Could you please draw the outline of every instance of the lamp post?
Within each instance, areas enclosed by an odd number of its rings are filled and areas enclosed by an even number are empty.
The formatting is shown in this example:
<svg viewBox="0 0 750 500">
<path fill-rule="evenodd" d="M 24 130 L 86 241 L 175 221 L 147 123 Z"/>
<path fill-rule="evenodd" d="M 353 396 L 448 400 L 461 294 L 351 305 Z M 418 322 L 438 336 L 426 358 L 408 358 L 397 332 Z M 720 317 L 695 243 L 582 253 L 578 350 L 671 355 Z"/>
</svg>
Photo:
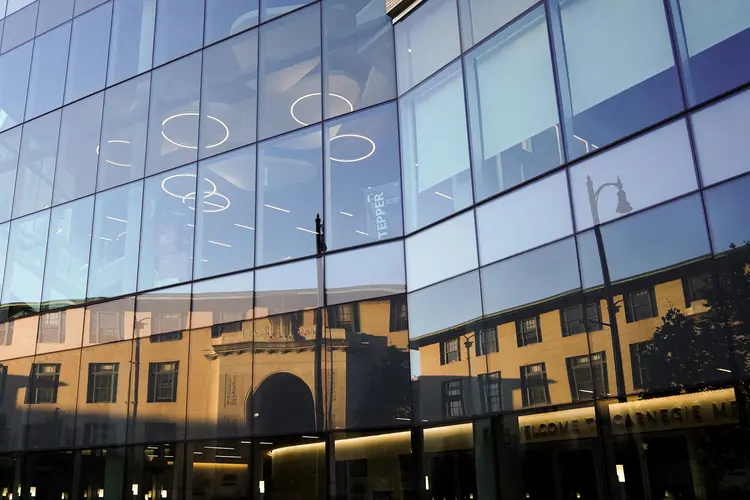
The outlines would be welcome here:
<svg viewBox="0 0 750 500">
<path fill-rule="evenodd" d="M 325 299 L 315 311 L 315 324 L 316 328 L 315 343 L 315 382 L 316 414 L 316 426 L 319 431 L 325 430 L 324 420 L 323 403 L 322 355 L 323 343 L 323 309 L 325 305 Z M 327 249 L 325 242 L 324 225 L 321 219 L 320 214 L 316 214 L 315 224 L 317 279 L 318 296 L 324 298 L 325 294 L 323 278 L 324 266 L 324 255 Z M 328 416 L 330 419 L 330 411 Z"/>
<path fill-rule="evenodd" d="M 616 316 L 616 308 L 611 290 L 611 284 L 606 255 L 600 228 L 600 220 L 598 208 L 599 195 L 605 187 L 616 187 L 618 199 L 616 212 L 620 214 L 630 213 L 633 209 L 628 201 L 619 176 L 616 182 L 604 183 L 594 190 L 594 184 L 589 174 L 586 182 L 594 228 L 595 236 L 599 255 L 605 294 L 605 298 L 607 302 L 609 325 L 612 337 L 617 391 L 619 397 L 624 397 L 626 392 L 625 388 L 623 366 L 620 342 Z M 585 307 L 583 307 L 583 313 L 585 318 Z"/>
<path fill-rule="evenodd" d="M 464 334 L 465 341 L 464 345 L 466 349 L 466 354 L 468 369 L 468 399 L 470 406 L 466 409 L 471 411 L 473 415 L 473 407 L 474 403 L 473 398 L 472 382 L 471 361 L 471 348 L 473 344 L 472 339 L 474 337 L 467 335 L 469 334 Z"/>
</svg>

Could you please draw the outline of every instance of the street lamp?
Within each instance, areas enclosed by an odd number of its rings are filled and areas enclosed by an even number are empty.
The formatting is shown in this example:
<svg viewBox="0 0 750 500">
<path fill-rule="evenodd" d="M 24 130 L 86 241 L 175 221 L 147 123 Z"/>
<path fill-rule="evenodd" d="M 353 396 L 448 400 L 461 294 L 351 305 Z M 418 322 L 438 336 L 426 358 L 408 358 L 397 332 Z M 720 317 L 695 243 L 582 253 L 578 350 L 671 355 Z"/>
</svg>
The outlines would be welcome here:
<svg viewBox="0 0 750 500">
<path fill-rule="evenodd" d="M 589 175 L 586 182 L 594 225 L 599 225 L 600 221 L 598 207 L 598 198 L 603 188 L 611 186 L 618 189 L 617 195 L 618 199 L 616 210 L 617 214 L 626 214 L 632 212 L 633 208 L 628 201 L 619 176 L 617 177 L 617 181 L 603 184 L 594 190 L 593 182 L 590 175 Z"/>
</svg>

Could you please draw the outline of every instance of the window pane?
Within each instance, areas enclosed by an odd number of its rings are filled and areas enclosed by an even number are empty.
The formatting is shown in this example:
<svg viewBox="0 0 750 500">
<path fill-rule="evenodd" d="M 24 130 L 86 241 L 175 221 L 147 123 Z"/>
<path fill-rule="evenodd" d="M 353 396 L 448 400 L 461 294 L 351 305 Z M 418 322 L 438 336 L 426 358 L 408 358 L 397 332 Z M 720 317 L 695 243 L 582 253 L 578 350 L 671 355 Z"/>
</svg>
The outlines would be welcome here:
<svg viewBox="0 0 750 500">
<path fill-rule="evenodd" d="M 156 23 L 156 38 L 154 50 L 154 65 L 157 66 L 185 54 L 195 51 L 202 46 L 204 6 L 204 0 L 160 0 L 158 4 Z"/>
<path fill-rule="evenodd" d="M 313 0 L 262 0 L 261 22 L 263 22 L 291 11 L 311 2 Z"/>
<path fill-rule="evenodd" d="M 559 165 L 562 161 L 558 124 L 559 119 L 544 9 L 540 7 L 471 52 L 467 58 L 466 74 L 474 157 L 474 180 L 477 199 L 482 199 L 539 175 Z"/>
<path fill-rule="evenodd" d="M 118 296 L 134 292 L 136 287 L 143 183 L 138 182 L 107 191 L 96 196 L 96 201 L 91 250 L 88 291 L 87 296 L 91 299 Z"/>
<path fill-rule="evenodd" d="M 328 0 L 323 3 L 324 59 L 326 86 L 329 98 L 324 102 L 326 119 L 376 104 L 396 97 L 396 82 L 392 22 L 383 9 L 378 12 L 370 0 Z M 383 6 L 378 2 L 377 7 Z"/>
<path fill-rule="evenodd" d="M 566 236 L 573 232 L 566 174 L 561 172 L 499 198 L 476 209 L 479 244 L 480 264 L 484 265 Z"/>
<path fill-rule="evenodd" d="M 206 0 L 205 23 L 205 37 L 204 44 L 207 45 L 219 40 L 233 35 L 258 24 L 258 20 L 259 10 L 258 6 L 259 0 L 234 0 L 230 1 L 222 0 Z"/>
<path fill-rule="evenodd" d="M 473 211 L 453 218 L 407 239 L 406 244 L 407 282 L 409 291 L 414 290 L 473 269 L 477 268 L 477 253 L 474 215 Z"/>
<path fill-rule="evenodd" d="M 693 128 L 697 156 L 700 168 L 703 185 L 709 185 L 750 170 L 750 164 L 746 160 L 750 152 L 750 143 L 746 139 L 746 124 L 750 117 L 750 91 L 739 94 L 692 115 L 691 120 Z"/>
<path fill-rule="evenodd" d="M 750 240 L 750 227 L 746 215 L 750 206 L 750 200 L 747 195 L 750 191 L 750 176 L 745 176 L 741 178 L 706 191 L 704 195 L 710 231 L 714 252 L 719 253 L 732 249 L 734 246 L 739 247 L 746 245 Z"/>
<path fill-rule="evenodd" d="M 257 99 L 257 66 L 258 30 L 254 30 L 206 49 L 203 53 L 203 69 L 200 130 L 200 159 L 213 155 L 256 141 Z"/>
<path fill-rule="evenodd" d="M 51 353 L 71 349 L 80 349 L 82 345 L 82 341 L 85 311 L 83 307 L 78 307 L 61 311 L 49 312 L 40 316 L 37 339 L 36 354 Z"/>
<path fill-rule="evenodd" d="M 56 207 L 51 211 L 50 230 L 42 300 L 48 308 L 62 307 L 84 301 L 86 294 L 92 222 L 95 198 L 91 196 L 74 202 Z"/>
<path fill-rule="evenodd" d="M 46 115 L 24 125 L 15 191 L 13 211 L 13 217 L 18 217 L 50 206 L 55 168 L 60 120 L 60 110 Z"/>
<path fill-rule="evenodd" d="M 568 131 L 569 156 L 574 158 L 642 129 L 684 109 L 663 2 L 654 1 L 611 2 L 607 0 L 579 0 L 564 2 L 558 0 L 562 24 L 565 54 L 572 107 L 572 130 Z"/>
<path fill-rule="evenodd" d="M 446 330 L 456 325 L 464 324 L 481 317 L 481 303 L 478 272 L 472 272 L 415 292 L 408 295 L 409 327 L 409 339 L 417 339 L 424 336 Z"/>
<path fill-rule="evenodd" d="M 394 242 L 383 245 L 379 245 L 326 256 L 325 260 L 326 290 L 327 302 L 329 305 L 405 293 L 404 249 L 402 242 Z"/>
<path fill-rule="evenodd" d="M 155 19 L 156 0 L 132 0 L 128 1 L 118 0 L 114 5 L 110 46 L 107 83 L 111 85 L 150 69 L 152 65 L 152 55 Z"/>
<path fill-rule="evenodd" d="M 542 248 L 505 260 L 481 269 L 482 291 L 482 298 L 485 314 L 490 314 L 529 304 L 580 288 L 575 242 L 573 237 Z M 560 328 L 558 320 L 557 327 Z"/>
<path fill-rule="evenodd" d="M 60 129 L 60 138 L 57 156 L 57 162 L 53 193 L 53 204 L 60 204 L 93 193 L 95 189 L 98 158 L 97 154 L 102 118 L 103 92 L 63 108 Z"/>
<path fill-rule="evenodd" d="M 191 280 L 195 205 L 196 179 L 196 165 L 189 166 L 147 179 L 145 183 L 141 245 L 138 270 L 138 291 L 187 281 Z"/>
<path fill-rule="evenodd" d="M 45 32 L 72 18 L 73 16 L 73 8 L 74 0 L 39 0 L 38 13 L 36 23 L 36 33 L 40 34 Z"/>
<path fill-rule="evenodd" d="M 5 279 L 2 296 L 2 308 L 9 308 L 9 317 L 30 312 L 39 311 L 42 287 L 42 280 L 46 251 L 46 247 L 50 213 L 45 211 L 23 218 L 14 220 L 11 224 L 7 259 L 5 269 Z"/>
<path fill-rule="evenodd" d="M 112 11 L 112 1 L 99 8 L 91 11 L 73 21 L 69 61 L 65 91 L 65 102 L 70 102 L 101 89 L 105 87 L 108 55 L 108 45 L 110 34 L 110 26 Z"/>
<path fill-rule="evenodd" d="M 685 121 L 681 120 L 624 144 L 616 149 L 605 152 L 570 169 L 570 177 L 577 230 L 585 229 L 600 221 L 603 223 L 635 210 L 640 210 L 698 188 L 689 140 Z M 592 198 L 598 220 L 594 220 Z M 596 192 L 603 187 L 601 194 Z"/>
<path fill-rule="evenodd" d="M 8 12 L 8 16 L 5 21 L 1 51 L 5 52 L 12 49 L 33 38 L 34 36 L 38 7 L 38 2 L 35 2 L 28 7 L 16 12 L 12 16 L 9 8 Z"/>
<path fill-rule="evenodd" d="M 449 215 L 472 204 L 472 191 L 463 80 L 459 61 L 402 98 L 400 102 L 400 118 L 406 228 L 410 232 Z"/>
<path fill-rule="evenodd" d="M 150 75 L 145 75 L 106 90 L 99 157 L 97 189 L 99 191 L 143 177 L 144 173 L 150 86 Z"/>
<path fill-rule="evenodd" d="M 153 71 L 150 111 L 149 116 L 148 141 L 146 171 L 147 175 L 164 171 L 196 160 L 198 144 L 198 117 L 200 92 L 201 54 L 195 54 Z"/>
<path fill-rule="evenodd" d="M 594 230 L 589 230 L 576 236 L 577 242 L 582 284 L 583 289 L 589 289 L 595 287 L 604 283 L 602 273 L 602 268 L 599 251 L 596 242 Z"/>
<path fill-rule="evenodd" d="M 254 276 L 253 272 L 248 272 L 194 283 L 192 292 L 191 329 L 208 327 L 220 324 L 253 319 L 253 300 Z"/>
<path fill-rule="evenodd" d="M 449 62 L 460 54 L 459 27 L 456 0 L 433 0 L 422 5 L 409 16 L 395 26 L 396 58 L 397 62 L 398 92 L 402 94 Z"/>
<path fill-rule="evenodd" d="M 258 149 L 258 180 L 257 227 L 258 235 L 256 253 L 256 264 L 261 265 L 297 257 L 314 254 L 316 250 L 315 219 L 317 214 L 323 215 L 321 149 L 322 130 L 319 126 L 259 144 Z"/>
<path fill-rule="evenodd" d="M 7 8 L 6 15 L 10 15 L 15 12 L 28 5 L 33 3 L 36 0 L 7 0 Z"/>
<path fill-rule="evenodd" d="M 127 297 L 126 298 L 87 306 L 85 316 L 83 346 L 85 347 L 132 339 L 134 331 L 134 317 L 135 297 Z"/>
<path fill-rule="evenodd" d="M 27 120 L 40 115 L 62 105 L 69 46 L 71 23 L 66 24 L 40 36 L 35 40 L 25 116 Z"/>
<path fill-rule="evenodd" d="M 322 305 L 322 298 L 319 292 L 319 281 L 322 277 L 318 265 L 317 258 L 263 269 L 256 271 L 256 308 L 255 317 L 263 317 L 288 312 L 315 308 Z"/>
<path fill-rule="evenodd" d="M 692 86 L 691 104 L 697 104 L 720 94 L 725 91 L 750 81 L 750 59 L 746 50 L 750 42 L 750 5 L 742 0 L 728 0 L 715 5 L 696 0 L 679 0 L 679 14 L 686 41 L 686 47 L 689 58 L 688 72 Z"/>
<path fill-rule="evenodd" d="M 536 0 L 508 0 L 501 2 L 494 0 L 459 0 L 459 10 L 461 18 L 462 41 L 465 50 L 480 41 L 498 28 L 514 18 L 533 5 Z"/>
<path fill-rule="evenodd" d="M 202 193 L 202 202 L 196 205 L 201 208 L 196 212 L 195 279 L 250 268 L 254 266 L 255 208 L 255 172 L 256 150 L 254 145 L 199 162 L 199 181 L 198 192 Z"/>
<path fill-rule="evenodd" d="M 325 134 L 328 139 L 326 150 L 326 240 L 329 249 L 341 248 L 396 237 L 403 234 L 398 143 L 398 133 L 394 125 L 397 121 L 396 106 L 392 103 L 325 124 Z"/>
<path fill-rule="evenodd" d="M 0 134 L 0 220 L 3 221 L 10 219 L 13 202 L 13 195 L 15 187 L 16 174 L 20 148 L 22 127 L 18 127 L 10 131 Z"/>
<path fill-rule="evenodd" d="M 320 8 L 317 4 L 283 18 L 276 22 L 265 25 L 260 29 L 259 134 L 261 139 L 270 137 L 320 121 L 322 116 L 321 103 L 321 67 Z"/>
<path fill-rule="evenodd" d="M 0 57 L 0 119 L 0 130 L 4 130 L 22 122 L 24 114 L 29 77 L 33 44 L 29 43 Z"/>
<path fill-rule="evenodd" d="M 709 254 L 710 250 L 701 201 L 699 195 L 693 195 L 602 227 L 601 230 L 611 279 L 615 281 L 676 265 Z"/>
<path fill-rule="evenodd" d="M 190 329 L 190 306 L 191 288 L 189 284 L 146 293 L 136 297 L 135 320 L 136 325 L 134 335 L 138 337 L 143 337 Z"/>
</svg>

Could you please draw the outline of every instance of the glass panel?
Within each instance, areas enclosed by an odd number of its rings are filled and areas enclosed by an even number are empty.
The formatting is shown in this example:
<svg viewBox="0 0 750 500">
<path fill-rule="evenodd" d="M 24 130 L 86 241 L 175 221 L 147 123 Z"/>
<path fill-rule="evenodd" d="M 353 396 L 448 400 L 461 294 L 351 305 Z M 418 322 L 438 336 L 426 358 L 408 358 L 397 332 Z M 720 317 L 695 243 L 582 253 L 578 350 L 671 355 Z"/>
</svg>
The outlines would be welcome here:
<svg viewBox="0 0 750 500">
<path fill-rule="evenodd" d="M 424 449 L 423 470 L 425 474 L 425 484 L 429 481 L 431 494 L 443 496 L 447 498 L 471 498 L 476 496 L 476 474 L 474 468 L 474 448 L 472 424 L 468 423 L 427 429 L 424 432 Z"/>
<path fill-rule="evenodd" d="M 750 91 L 739 94 L 692 115 L 691 122 L 693 129 L 697 157 L 700 168 L 703 185 L 710 185 L 719 181 L 749 171 L 750 167 L 746 159 L 750 153 L 750 144 L 745 139 L 745 124 L 750 117 Z"/>
<path fill-rule="evenodd" d="M 196 165 L 190 165 L 183 168 L 149 178 L 145 182 L 143 216 L 141 228 L 141 247 L 138 270 L 138 291 L 189 281 L 192 276 L 192 260 L 194 233 L 196 178 Z"/>
<path fill-rule="evenodd" d="M 695 169 L 685 121 L 679 121 L 604 153 L 573 167 L 570 171 L 570 178 L 577 229 L 585 229 L 597 223 L 609 221 L 635 210 L 639 210 L 696 189 Z"/>
<path fill-rule="evenodd" d="M 52 209 L 50 219 L 50 232 L 48 244 L 42 300 L 46 308 L 62 307 L 85 301 L 86 292 L 94 201 L 94 196 L 86 198 Z"/>
<path fill-rule="evenodd" d="M 36 33 L 39 34 L 57 26 L 62 23 L 69 20 L 73 17 L 73 8 L 74 0 L 39 0 L 38 13 L 36 23 Z"/>
<path fill-rule="evenodd" d="M 18 46 L 34 37 L 35 27 L 39 2 L 35 2 L 28 7 L 16 12 L 16 10 L 12 16 L 9 8 L 8 16 L 5 20 L 5 28 L 3 33 L 3 37 L 1 51 L 5 52 L 13 48 Z M 27 4 L 32 3 L 27 1 Z"/>
<path fill-rule="evenodd" d="M 6 15 L 10 15 L 15 12 L 28 5 L 33 3 L 36 0 L 7 0 L 7 8 Z"/>
<path fill-rule="evenodd" d="M 254 493 L 253 500 L 259 500 L 265 498 L 280 500 L 284 498 L 297 498 L 301 496 L 310 500 L 322 500 L 326 498 L 325 489 L 326 466 L 325 457 L 325 444 L 321 442 L 315 442 L 308 438 L 276 438 L 254 443 L 254 481 L 253 485 Z"/>
<path fill-rule="evenodd" d="M 85 316 L 83 346 L 87 347 L 101 344 L 133 339 L 134 317 L 135 297 L 127 297 L 122 299 L 87 306 Z M 96 352 L 89 349 L 83 351 Z M 129 346 L 127 356 L 130 356 Z"/>
<path fill-rule="evenodd" d="M 669 267 L 692 260 L 710 253 L 710 249 L 700 197 L 695 194 L 652 210 L 602 227 L 601 229 L 611 280 L 616 281 Z"/>
<path fill-rule="evenodd" d="M 320 6 L 317 4 L 285 17 L 277 22 L 265 25 L 260 29 L 259 122 L 259 138 L 264 139 L 320 121 L 322 116 L 321 75 Z"/>
<path fill-rule="evenodd" d="M 29 43 L 0 57 L 0 130 L 5 130 L 18 124 L 23 121 L 30 70 L 33 43 Z"/>
<path fill-rule="evenodd" d="M 199 156 L 203 158 L 254 142 L 256 138 L 257 104 L 257 66 L 258 30 L 254 30 L 206 49 L 203 53 L 203 61 Z"/>
<path fill-rule="evenodd" d="M 572 130 L 568 130 L 569 157 L 575 158 L 631 134 L 682 110 L 683 103 L 677 71 L 675 67 L 667 20 L 663 3 L 650 1 L 613 3 L 606 0 L 578 0 L 565 2 L 558 0 L 562 27 L 572 110 Z"/>
<path fill-rule="evenodd" d="M 105 87 L 108 56 L 108 43 L 110 35 L 110 26 L 112 11 L 112 1 L 74 20 L 72 29 L 69 60 L 65 90 L 65 102 L 68 103 Z"/>
<path fill-rule="evenodd" d="M 20 450 L 25 448 L 26 425 L 28 420 L 28 413 L 27 394 L 29 394 L 29 376 L 33 362 L 33 356 L 12 360 L 3 364 L 7 366 L 6 377 L 6 394 L 11 395 L 8 405 L 3 405 L 0 409 L 0 414 L 6 422 L 2 429 L 2 439 L 0 443 L 0 449 L 6 450 Z M 18 488 L 21 484 L 21 471 L 19 468 L 16 473 Z M 37 318 L 33 318 L 35 328 Z"/>
<path fill-rule="evenodd" d="M 0 134 L 0 220 L 4 221 L 10 219 L 12 209 L 17 167 L 21 140 L 21 135 L 22 127 L 18 127 L 10 131 Z M 2 68 L 0 68 L 0 74 L 2 74 Z"/>
<path fill-rule="evenodd" d="M 195 54 L 153 71 L 152 82 L 151 102 L 149 114 L 148 140 L 146 174 L 149 175 L 167 170 L 196 160 L 198 144 L 198 116 L 200 97 L 201 54 Z"/>
<path fill-rule="evenodd" d="M 395 26 L 396 59 L 397 63 L 398 90 L 401 95 L 460 54 L 459 24 L 456 0 L 434 0 L 423 5 L 409 16 Z"/>
<path fill-rule="evenodd" d="M 400 100 L 401 147 L 403 158 L 403 173 L 406 225 L 407 233 L 431 223 L 473 204 L 463 81 L 460 61 L 439 73 Z"/>
<path fill-rule="evenodd" d="M 544 10 L 540 7 L 470 53 L 467 58 L 466 75 L 474 158 L 474 182 L 477 199 L 483 199 L 543 173 L 562 163 L 558 111 Z"/>
<path fill-rule="evenodd" d="M 532 304 L 541 300 L 557 296 L 579 288 L 580 282 L 578 271 L 575 240 L 570 238 L 533 251 L 489 266 L 481 269 L 483 307 L 486 315 L 503 311 L 527 304 Z"/>
<path fill-rule="evenodd" d="M 9 308 L 8 317 L 39 311 L 42 288 L 42 281 L 45 258 L 50 212 L 46 211 L 33 215 L 12 221 L 10 232 L 7 260 L 5 270 L 5 280 L 2 296 L 2 308 Z"/>
<path fill-rule="evenodd" d="M 256 290 L 255 317 L 261 317 L 288 312 L 315 308 L 322 305 L 319 282 L 322 278 L 322 272 L 319 268 L 321 263 L 316 258 L 303 261 L 257 270 L 255 290 Z"/>
<path fill-rule="evenodd" d="M 396 97 L 396 84 L 392 21 L 382 8 L 379 13 L 374 4 L 368 0 L 330 0 L 323 3 L 323 15 L 325 83 L 328 93 L 328 98 L 324 103 L 326 119 L 352 111 L 364 108 Z"/>
<path fill-rule="evenodd" d="M 77 16 L 82 13 L 86 11 L 91 9 L 107 0 L 76 0 L 75 5 L 75 11 L 74 15 Z"/>
<path fill-rule="evenodd" d="M 114 6 L 107 80 L 108 86 L 117 83 L 151 68 L 155 22 L 156 0 L 138 0 L 126 1 L 118 0 Z"/>
<path fill-rule="evenodd" d="M 250 441 L 228 440 L 213 440 L 190 443 L 187 447 L 187 489 L 186 500 L 194 500 L 211 497 L 215 491 L 221 491 L 230 498 L 252 498 L 252 481 L 251 477 L 252 469 L 252 447 Z"/>
<path fill-rule="evenodd" d="M 534 4 L 536 0 L 512 0 L 501 2 L 493 0 L 459 0 L 459 10 L 461 21 L 461 29 L 463 46 L 465 50 L 485 38 L 498 28 L 519 15 Z"/>
<path fill-rule="evenodd" d="M 191 289 L 190 285 L 182 285 L 139 295 L 136 300 L 135 317 L 135 337 L 142 337 L 156 336 L 150 342 L 157 342 L 159 334 L 179 333 L 182 338 L 182 331 L 190 329 L 190 305 Z M 161 337 L 166 342 L 168 336 Z"/>
<path fill-rule="evenodd" d="M 477 245 L 474 216 L 473 211 L 460 215 L 407 239 L 406 244 L 406 262 L 408 291 L 414 290 L 473 269 L 477 268 Z"/>
<path fill-rule="evenodd" d="M 204 0 L 160 0 L 158 4 L 156 23 L 156 38 L 154 48 L 154 65 L 157 66 L 198 49 L 202 46 L 204 10 Z"/>
<path fill-rule="evenodd" d="M 263 22 L 291 11 L 311 2 L 313 0 L 262 0 L 261 22 Z"/>
<path fill-rule="evenodd" d="M 191 328 L 195 329 L 253 319 L 253 294 L 254 276 L 253 271 L 194 283 L 192 293 L 193 293 L 191 319 Z"/>
<path fill-rule="evenodd" d="M 81 450 L 81 456 L 80 475 L 78 485 L 78 491 L 84 491 L 84 498 L 92 498 L 102 492 L 105 500 L 118 498 L 123 490 L 125 458 L 125 448 L 106 448 L 105 449 Z"/>
<path fill-rule="evenodd" d="M 258 4 L 260 0 L 235 0 L 228 2 L 225 0 L 207 0 L 205 12 L 205 36 L 204 44 L 208 45 L 214 42 L 241 32 L 258 24 L 259 10 Z"/>
<path fill-rule="evenodd" d="M 28 360 L 30 364 L 35 353 L 39 316 L 33 316 L 9 321 L 2 323 L 2 336 L 0 336 L 0 359 L 6 360 L 31 356 Z M 7 392 L 10 388 L 6 385 L 6 394 L 15 394 L 16 399 L 19 397 L 17 390 L 23 386 L 24 389 L 28 387 L 28 379 L 30 371 L 28 366 L 25 373 L 16 377 L 9 377 L 10 373 L 10 365 L 3 363 L 9 366 L 9 371 L 6 375 L 6 383 L 11 382 L 15 384 L 16 391 Z M 21 406 L 24 402 L 23 395 L 20 398 L 15 400 L 15 406 L 12 410 L 21 410 Z M 7 318 L 3 315 L 4 322 Z"/>
<path fill-rule="evenodd" d="M 10 223 L 4 223 L 0 225 L 0 291 L 4 280 L 5 273 L 4 275 L 8 246 L 8 242 L 10 230 Z"/>
<path fill-rule="evenodd" d="M 322 186 L 322 131 L 320 127 L 312 128 L 260 144 L 258 150 L 258 182 L 256 266 L 316 253 L 315 217 L 323 213 Z"/>
<path fill-rule="evenodd" d="M 24 489 L 29 485 L 28 496 L 31 496 L 31 487 L 34 486 L 34 495 L 38 495 L 42 498 L 59 499 L 63 494 L 68 495 L 72 488 L 75 468 L 75 459 L 73 453 L 61 451 L 59 452 L 51 452 L 31 453 L 26 457 L 23 484 Z M 22 495 L 27 492 L 22 490 Z"/>
<path fill-rule="evenodd" d="M 395 242 L 325 256 L 326 294 L 327 304 L 335 304 L 404 293 L 405 289 L 404 248 L 402 242 Z"/>
<path fill-rule="evenodd" d="M 144 75 L 107 90 L 105 94 L 101 139 L 99 151 L 99 162 L 97 188 L 99 191 L 143 177 L 144 173 L 150 86 L 150 75 Z"/>
<path fill-rule="evenodd" d="M 256 150 L 254 145 L 243 149 L 234 151 L 200 162 L 198 175 L 199 181 L 198 191 L 203 193 L 201 207 L 196 213 L 195 279 L 253 267 L 254 262 L 255 212 L 255 174 Z"/>
<path fill-rule="evenodd" d="M 96 199 L 95 214 L 92 237 L 89 277 L 87 296 L 91 299 L 118 296 L 134 292 L 136 287 L 141 216 L 141 209 L 143 186 L 141 181 L 132 184 L 97 194 Z"/>
<path fill-rule="evenodd" d="M 97 153 L 102 120 L 103 92 L 63 108 L 60 129 L 60 139 L 57 154 L 57 163 L 54 181 L 53 198 L 53 205 L 64 203 L 93 193 L 95 189 L 98 158 Z"/>
<path fill-rule="evenodd" d="M 706 210 L 714 252 L 718 254 L 737 247 L 741 247 L 750 242 L 750 229 L 747 218 L 743 216 L 750 207 L 750 199 L 746 196 L 750 187 L 750 176 L 745 176 L 741 178 L 706 191 L 704 195 Z"/>
<path fill-rule="evenodd" d="M 476 213 L 480 260 L 480 264 L 484 265 L 558 239 L 571 234 L 573 230 L 567 181 L 564 171 L 503 196 L 477 208 Z"/>
<path fill-rule="evenodd" d="M 398 139 L 398 132 L 393 125 L 398 122 L 396 105 L 391 103 L 328 123 L 325 128 L 328 139 L 326 150 L 326 238 L 328 249 L 341 248 L 396 237 L 403 234 Z"/>
<path fill-rule="evenodd" d="M 162 444 L 160 445 L 132 446 L 127 449 L 128 454 L 125 481 L 125 485 L 131 485 L 132 490 L 137 490 L 145 495 L 150 493 L 150 498 L 164 497 L 177 499 L 183 497 L 183 472 L 185 468 L 184 461 L 184 444 Z"/>
<path fill-rule="evenodd" d="M 594 231 L 590 230 L 576 236 L 578 249 L 578 254 L 581 274 L 582 286 L 585 290 L 603 284 L 603 279 L 601 262 Z"/>
<path fill-rule="evenodd" d="M 750 41 L 750 5 L 741 0 L 733 0 L 725 1 L 713 8 L 699 0 L 679 0 L 679 18 L 684 32 L 688 61 L 686 72 L 691 81 L 690 104 L 696 104 L 716 96 L 725 91 L 750 81 L 750 72 L 746 69 L 750 64 L 746 49 Z"/>
<path fill-rule="evenodd" d="M 71 29 L 71 22 L 40 36 L 35 40 L 25 116 L 27 120 L 33 118 L 62 105 Z"/>
<path fill-rule="evenodd" d="M 59 110 L 53 113 L 48 114 L 24 125 L 21 146 L 16 182 L 13 212 L 13 217 L 18 217 L 50 206 L 55 168 L 61 114 Z"/>
</svg>

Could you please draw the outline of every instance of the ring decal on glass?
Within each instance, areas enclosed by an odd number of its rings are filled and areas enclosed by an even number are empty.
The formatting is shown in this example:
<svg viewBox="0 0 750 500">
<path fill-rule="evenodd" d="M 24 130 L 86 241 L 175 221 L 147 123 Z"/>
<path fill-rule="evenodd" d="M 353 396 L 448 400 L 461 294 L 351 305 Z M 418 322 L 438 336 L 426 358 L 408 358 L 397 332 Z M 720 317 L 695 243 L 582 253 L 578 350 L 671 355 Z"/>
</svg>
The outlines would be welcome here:
<svg viewBox="0 0 750 500">
<path fill-rule="evenodd" d="M 208 178 L 203 178 L 212 188 L 207 191 L 203 191 L 203 204 L 208 207 L 203 209 L 203 213 L 214 213 L 221 212 L 229 208 L 231 202 L 228 197 L 218 192 L 216 184 Z M 169 180 L 182 177 L 196 178 L 196 174 L 174 174 L 162 180 L 161 187 L 164 192 L 170 196 L 180 199 L 184 203 L 189 200 L 196 201 L 196 191 L 189 192 L 183 195 L 170 191 L 166 186 Z M 195 211 L 195 206 L 188 206 L 188 208 Z"/>
<path fill-rule="evenodd" d="M 331 143 L 335 140 L 343 138 L 352 138 L 364 140 L 370 144 L 371 150 L 365 155 L 361 157 L 357 158 L 350 159 L 336 158 L 331 155 L 330 158 L 332 161 L 344 163 L 352 163 L 362 161 L 370 157 L 375 153 L 376 147 L 374 141 L 367 137 L 359 134 L 342 134 L 331 138 L 329 142 Z"/>
<path fill-rule="evenodd" d="M 295 108 L 297 104 L 306 99 L 317 96 L 322 96 L 322 92 L 315 92 L 313 93 L 307 94 L 295 100 L 290 107 L 290 112 L 293 119 L 298 123 L 303 126 L 309 125 L 309 123 L 306 123 L 299 119 L 295 114 Z M 345 97 L 341 95 L 329 92 L 329 97 L 335 97 L 345 102 L 349 108 L 349 112 L 353 112 L 354 108 L 353 104 L 350 100 Z"/>
<path fill-rule="evenodd" d="M 166 135 L 164 128 L 167 123 L 177 118 L 186 117 L 198 117 L 200 113 L 192 112 L 185 112 L 172 115 L 163 120 L 161 134 L 164 139 L 170 143 L 176 146 L 188 149 L 198 149 L 197 145 L 182 144 L 172 139 Z M 206 115 L 206 118 L 214 121 L 223 127 L 224 131 L 224 137 L 218 142 L 214 144 L 205 146 L 207 149 L 218 147 L 229 139 L 230 133 L 228 126 L 222 120 L 210 115 Z"/>
<path fill-rule="evenodd" d="M 104 161 L 115 166 L 122 167 L 128 167 L 132 166 L 131 164 L 119 163 L 112 161 L 106 158 Z M 107 143 L 110 144 L 131 144 L 130 141 L 117 139 L 115 140 L 108 140 Z M 99 155 L 100 153 L 100 147 L 101 146 L 97 145 L 96 150 L 96 154 Z"/>
</svg>

